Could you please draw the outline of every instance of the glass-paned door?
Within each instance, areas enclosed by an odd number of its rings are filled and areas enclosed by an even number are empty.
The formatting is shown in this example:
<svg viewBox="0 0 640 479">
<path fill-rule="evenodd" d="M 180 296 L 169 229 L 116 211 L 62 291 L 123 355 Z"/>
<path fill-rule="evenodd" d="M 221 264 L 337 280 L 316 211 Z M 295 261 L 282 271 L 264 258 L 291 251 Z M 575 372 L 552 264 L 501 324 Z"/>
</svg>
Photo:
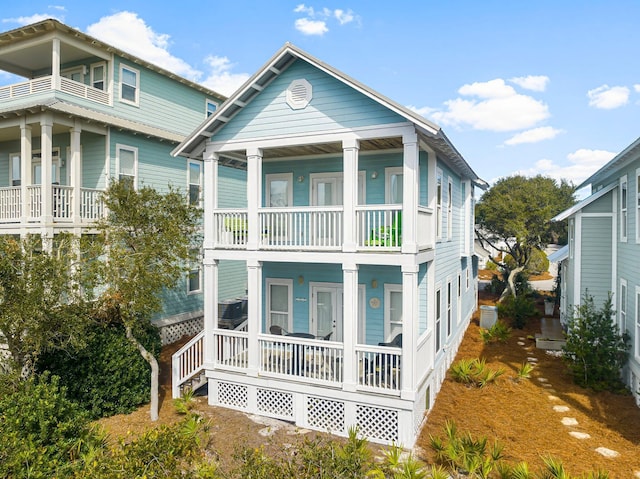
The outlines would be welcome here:
<svg viewBox="0 0 640 479">
<path fill-rule="evenodd" d="M 269 286 L 268 297 L 269 301 L 268 310 L 269 308 L 268 315 L 269 327 L 275 325 L 282 327 L 286 331 L 290 331 L 291 305 L 291 299 L 290 295 L 291 285 L 282 283 L 271 283 Z"/>
<path fill-rule="evenodd" d="M 312 290 L 311 333 L 319 337 L 327 337 L 333 341 L 343 341 L 343 290 L 341 286 L 335 285 L 311 285 Z"/>
<path fill-rule="evenodd" d="M 312 177 L 312 195 L 311 202 L 312 206 L 327 207 L 342 205 L 343 201 L 343 191 L 342 178 L 335 176 Z M 313 230 L 312 234 L 316 239 L 318 245 L 335 245 L 336 235 L 341 226 L 340 224 L 341 218 L 336 212 L 320 211 L 315 214 L 315 219 L 312 224 Z"/>
</svg>

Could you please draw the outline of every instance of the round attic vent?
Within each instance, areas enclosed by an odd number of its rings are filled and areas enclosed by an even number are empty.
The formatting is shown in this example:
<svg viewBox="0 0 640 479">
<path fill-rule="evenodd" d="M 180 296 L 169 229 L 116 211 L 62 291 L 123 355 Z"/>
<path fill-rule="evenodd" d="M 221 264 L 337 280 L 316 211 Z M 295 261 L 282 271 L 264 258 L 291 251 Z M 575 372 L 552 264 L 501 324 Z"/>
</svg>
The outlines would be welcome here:
<svg viewBox="0 0 640 479">
<path fill-rule="evenodd" d="M 296 79 L 298 80 L 293 80 L 286 90 L 286 102 L 294 110 L 305 108 L 310 102 L 312 98 L 312 87 L 310 83 L 304 79 Z"/>
</svg>

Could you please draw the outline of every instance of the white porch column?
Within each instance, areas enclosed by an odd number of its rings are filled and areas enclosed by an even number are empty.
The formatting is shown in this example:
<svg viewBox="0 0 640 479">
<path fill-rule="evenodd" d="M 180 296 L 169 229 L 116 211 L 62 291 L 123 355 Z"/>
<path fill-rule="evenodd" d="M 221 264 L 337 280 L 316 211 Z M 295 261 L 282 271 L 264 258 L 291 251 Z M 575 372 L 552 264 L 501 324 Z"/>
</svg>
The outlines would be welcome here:
<svg viewBox="0 0 640 479">
<path fill-rule="evenodd" d="M 435 152 L 427 149 L 426 152 L 428 157 L 427 166 L 428 171 L 427 174 L 427 196 L 428 200 L 427 203 L 432 212 L 429 231 L 429 236 L 427 243 L 434 249 L 436 243 L 437 219 L 437 160 Z"/>
<path fill-rule="evenodd" d="M 417 344 L 418 332 L 417 334 L 419 312 L 418 307 L 418 276 L 419 266 L 415 264 L 402 266 L 402 335 L 401 386 L 401 395 L 402 399 L 412 400 L 415 398 L 416 376 L 417 367 L 415 363 L 416 357 Z"/>
<path fill-rule="evenodd" d="M 355 346 L 357 342 L 358 314 L 358 264 L 346 263 L 343 266 L 343 315 L 343 353 L 344 357 L 343 362 L 343 388 L 347 391 L 355 391 L 357 381 L 358 367 L 356 359 Z"/>
<path fill-rule="evenodd" d="M 414 131 L 403 135 L 403 198 L 402 221 L 402 253 L 407 253 L 412 254 L 418 252 L 417 230 L 419 195 L 419 149 L 416 132 Z"/>
<path fill-rule="evenodd" d="M 51 113 L 44 113 L 41 118 L 41 223 L 48 225 L 53 224 L 53 207 L 52 184 L 52 132 L 53 122 Z"/>
<path fill-rule="evenodd" d="M 57 37 L 52 40 L 52 75 L 53 89 L 59 90 L 61 85 L 60 76 L 60 41 Z"/>
<path fill-rule="evenodd" d="M 204 363 L 211 369 L 215 359 L 218 355 L 217 346 L 217 341 L 215 341 L 214 332 L 217 328 L 218 322 L 218 261 L 210 257 L 211 250 L 205 250 L 203 262 L 203 273 L 204 307 Z"/>
<path fill-rule="evenodd" d="M 355 252 L 357 249 L 357 241 L 356 214 L 355 210 L 358 200 L 358 165 L 359 141 L 356 139 L 343 140 L 343 229 L 344 233 L 343 244 L 343 252 Z"/>
<path fill-rule="evenodd" d="M 255 260 L 247 260 L 248 278 L 248 306 L 248 320 L 247 324 L 248 334 L 248 357 L 247 374 L 251 376 L 257 376 L 259 368 L 260 353 L 259 349 L 258 338 L 262 322 L 262 262 Z"/>
<path fill-rule="evenodd" d="M 25 224 L 28 220 L 30 216 L 30 206 L 28 186 L 32 184 L 32 177 L 31 172 L 32 166 L 32 131 L 31 126 L 26 124 L 26 117 L 22 117 L 21 122 L 21 138 L 20 161 L 20 175 L 21 197 L 21 224 Z"/>
<path fill-rule="evenodd" d="M 203 222 L 204 234 L 203 245 L 204 249 L 213 249 L 217 240 L 215 218 L 213 214 L 218 207 L 218 199 L 217 195 L 218 181 L 218 168 L 219 164 L 217 154 L 211 151 L 206 150 L 203 156 L 204 163 L 203 170 L 203 175 L 204 179 L 203 184 L 203 201 L 204 205 Z"/>
<path fill-rule="evenodd" d="M 72 209 L 73 221 L 75 225 L 79 225 L 81 221 L 81 199 L 82 175 L 81 152 L 81 128 L 80 121 L 76 120 L 73 127 L 70 131 L 70 156 L 67 160 L 70 173 L 70 186 L 72 186 Z"/>
<path fill-rule="evenodd" d="M 247 149 L 247 198 L 248 228 L 247 249 L 251 250 L 255 250 L 259 249 L 260 240 L 259 209 L 262 204 L 262 150 L 257 148 Z"/>
</svg>

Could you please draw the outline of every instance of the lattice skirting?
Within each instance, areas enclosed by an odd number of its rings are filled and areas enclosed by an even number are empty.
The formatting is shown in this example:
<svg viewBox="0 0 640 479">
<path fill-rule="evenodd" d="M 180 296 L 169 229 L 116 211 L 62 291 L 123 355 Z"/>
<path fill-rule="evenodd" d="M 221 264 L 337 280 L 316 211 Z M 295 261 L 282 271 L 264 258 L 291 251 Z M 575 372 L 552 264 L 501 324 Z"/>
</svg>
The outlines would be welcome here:
<svg viewBox="0 0 640 479">
<path fill-rule="evenodd" d="M 184 336 L 194 336 L 204 329 L 204 321 L 203 316 L 197 317 L 175 322 L 170 324 L 160 326 L 160 333 L 162 345 L 170 344 L 177 341 Z"/>
</svg>

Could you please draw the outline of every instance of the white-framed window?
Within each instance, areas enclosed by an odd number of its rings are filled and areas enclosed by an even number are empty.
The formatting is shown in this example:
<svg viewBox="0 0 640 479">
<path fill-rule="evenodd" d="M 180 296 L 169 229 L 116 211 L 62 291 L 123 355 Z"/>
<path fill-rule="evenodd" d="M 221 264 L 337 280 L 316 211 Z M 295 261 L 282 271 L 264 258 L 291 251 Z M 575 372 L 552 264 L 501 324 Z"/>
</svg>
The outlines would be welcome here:
<svg viewBox="0 0 640 479">
<path fill-rule="evenodd" d="M 465 291 L 468 291 L 470 286 L 470 269 L 468 265 L 467 265 L 465 269 L 466 282 L 466 286 Z"/>
<path fill-rule="evenodd" d="M 32 176 L 31 181 L 33 185 L 38 185 L 42 184 L 42 155 L 41 150 L 35 150 L 32 154 L 32 173 L 31 171 Z M 56 146 L 52 151 L 51 178 L 51 184 L 60 184 L 60 149 Z"/>
<path fill-rule="evenodd" d="M 640 286 L 636 286 L 635 291 L 636 300 L 635 301 L 635 327 L 636 331 L 635 332 L 635 354 L 636 360 L 640 361 Z"/>
<path fill-rule="evenodd" d="M 281 327 L 288 331 L 292 331 L 292 315 L 293 303 L 292 298 L 293 280 L 289 279 L 285 279 L 267 278 L 266 283 L 267 299 L 267 316 L 266 320 L 267 326 L 267 332 L 272 325 L 276 325 Z"/>
<path fill-rule="evenodd" d="M 286 173 L 282 174 L 266 174 L 266 206 L 271 207 L 287 207 L 292 206 L 293 202 L 292 191 L 293 177 L 293 173 Z"/>
<path fill-rule="evenodd" d="M 210 99 L 206 99 L 205 102 L 205 114 L 207 118 L 216 112 L 218 108 L 218 103 Z"/>
<path fill-rule="evenodd" d="M 636 171 L 636 214 L 635 218 L 636 230 L 636 243 L 640 243 L 640 167 Z"/>
<path fill-rule="evenodd" d="M 385 204 L 402 204 L 403 200 L 403 167 L 390 167 L 385 169 Z"/>
<path fill-rule="evenodd" d="M 71 68 L 67 69 L 61 71 L 61 76 L 68 79 L 81 83 L 85 82 L 84 81 L 84 75 L 85 67 L 81 66 Z"/>
<path fill-rule="evenodd" d="M 139 71 L 125 65 L 121 65 L 120 70 L 120 101 L 137 106 L 139 105 L 139 88 L 140 76 Z"/>
<path fill-rule="evenodd" d="M 106 81 L 107 69 L 105 61 L 100 63 L 92 64 L 91 67 L 91 86 L 97 89 L 105 91 L 107 87 Z"/>
<path fill-rule="evenodd" d="M 446 333 L 447 339 L 451 335 L 452 331 L 453 315 L 452 307 L 453 299 L 453 287 L 451 279 L 448 279 L 446 286 Z"/>
<path fill-rule="evenodd" d="M 443 175 L 442 170 L 438 169 L 436 171 L 436 239 L 442 239 L 442 203 Z"/>
<path fill-rule="evenodd" d="M 442 313 L 442 292 L 441 285 L 437 285 L 435 292 L 435 332 L 434 330 L 435 338 L 435 350 L 436 354 L 440 351 L 441 347 L 441 335 Z"/>
<path fill-rule="evenodd" d="M 452 180 L 449 176 L 447 183 L 447 238 L 450 240 L 453 236 L 453 185 Z"/>
<path fill-rule="evenodd" d="M 457 278 L 457 313 L 456 311 L 457 317 L 457 323 L 459 324 L 461 320 L 462 308 L 462 277 L 461 273 L 458 273 Z"/>
<path fill-rule="evenodd" d="M 384 308 L 384 329 L 385 341 L 389 341 L 397 335 L 402 333 L 402 286 L 397 284 L 384 284 L 384 300 L 385 304 Z"/>
<path fill-rule="evenodd" d="M 618 323 L 619 333 L 622 334 L 625 332 L 626 327 L 627 305 L 627 284 L 626 280 L 621 278 L 620 281 L 619 297 L 618 312 Z"/>
<path fill-rule="evenodd" d="M 627 193 L 628 187 L 627 177 L 626 175 L 621 178 L 619 184 L 620 188 L 620 242 L 627 242 L 628 224 L 628 209 L 627 211 L 628 203 L 628 197 Z"/>
<path fill-rule="evenodd" d="M 200 251 L 196 249 L 192 249 L 192 255 L 195 259 L 193 264 L 187 275 L 187 294 L 194 294 L 202 292 L 202 268 L 200 258 Z"/>
<path fill-rule="evenodd" d="M 202 198 L 202 165 L 200 161 L 192 160 L 188 160 L 188 185 L 189 203 L 192 205 L 201 206 Z"/>
<path fill-rule="evenodd" d="M 116 147 L 116 172 L 118 180 L 126 180 L 135 188 L 137 188 L 138 153 L 138 149 L 134 147 L 117 144 Z"/>
<path fill-rule="evenodd" d="M 569 258 L 572 259 L 574 258 L 575 248 L 575 220 L 572 218 L 570 218 L 568 224 L 568 231 L 569 253 Z"/>
<path fill-rule="evenodd" d="M 20 153 L 10 153 L 9 157 L 10 159 L 9 167 L 10 167 L 9 175 L 10 179 L 10 186 L 21 186 L 21 158 Z"/>
</svg>

